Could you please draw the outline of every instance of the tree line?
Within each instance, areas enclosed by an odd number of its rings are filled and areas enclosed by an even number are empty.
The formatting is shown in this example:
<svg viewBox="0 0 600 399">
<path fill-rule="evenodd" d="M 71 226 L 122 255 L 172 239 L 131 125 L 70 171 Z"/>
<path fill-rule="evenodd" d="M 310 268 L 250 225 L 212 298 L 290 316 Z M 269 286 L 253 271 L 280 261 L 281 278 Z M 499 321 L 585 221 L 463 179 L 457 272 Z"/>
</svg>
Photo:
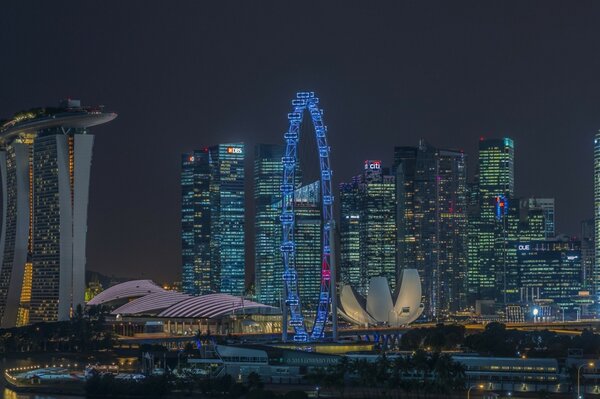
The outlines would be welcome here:
<svg viewBox="0 0 600 399">
<path fill-rule="evenodd" d="M 101 309 L 93 307 L 85 311 L 78 307 L 72 319 L 68 321 L 40 323 L 19 327 L 4 329 L 0 329 L 0 353 L 43 352 L 83 352 L 91 350 L 111 349 L 115 342 L 115 335 L 106 328 L 105 319 Z"/>
<path fill-rule="evenodd" d="M 482 332 L 467 334 L 464 325 L 446 325 L 440 324 L 431 328 L 416 328 L 409 330 L 402 335 L 399 346 L 400 350 L 411 350 L 422 349 L 428 351 L 457 350 L 469 352 L 475 352 L 481 355 L 501 357 L 513 357 L 518 356 L 560 358 L 567 357 L 569 349 L 579 348 L 584 354 L 593 355 L 600 355 L 600 334 L 596 334 L 589 330 L 584 330 L 581 335 L 562 335 L 548 330 L 532 331 L 508 330 L 504 324 L 493 322 L 487 324 Z"/>
</svg>

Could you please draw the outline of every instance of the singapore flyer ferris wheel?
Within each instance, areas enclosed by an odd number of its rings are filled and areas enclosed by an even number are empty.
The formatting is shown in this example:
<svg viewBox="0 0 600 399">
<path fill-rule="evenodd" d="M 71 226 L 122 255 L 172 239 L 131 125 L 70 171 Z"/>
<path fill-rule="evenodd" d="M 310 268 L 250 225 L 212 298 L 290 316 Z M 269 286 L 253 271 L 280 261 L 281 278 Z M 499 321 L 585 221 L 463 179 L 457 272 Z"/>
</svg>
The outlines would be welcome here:
<svg viewBox="0 0 600 399">
<path fill-rule="evenodd" d="M 292 102 L 293 111 L 288 114 L 289 126 L 288 131 L 283 135 L 287 146 L 282 160 L 283 168 L 283 178 L 281 187 L 282 199 L 282 206 L 280 218 L 282 229 L 282 238 L 281 251 L 284 270 L 283 276 L 285 295 L 285 304 L 289 311 L 289 322 L 287 318 L 287 311 L 284 311 L 283 336 L 287 336 L 287 326 L 294 327 L 294 341 L 301 342 L 323 339 L 332 301 L 335 306 L 335 270 L 332 257 L 333 219 L 332 171 L 330 167 L 330 148 L 327 142 L 327 128 L 324 124 L 323 117 L 323 111 L 318 107 L 319 99 L 315 97 L 314 92 L 298 92 Z M 298 145 L 300 138 L 300 129 L 305 110 L 308 110 L 316 136 L 320 170 L 322 217 L 322 243 L 320 291 L 317 309 L 312 329 L 308 331 L 302 312 L 302 306 L 298 289 L 298 275 L 295 263 L 296 255 L 296 244 L 294 240 L 295 220 L 294 200 L 295 190 L 295 175 L 298 163 Z M 335 315 L 334 316 L 334 337 L 336 328 Z"/>
</svg>

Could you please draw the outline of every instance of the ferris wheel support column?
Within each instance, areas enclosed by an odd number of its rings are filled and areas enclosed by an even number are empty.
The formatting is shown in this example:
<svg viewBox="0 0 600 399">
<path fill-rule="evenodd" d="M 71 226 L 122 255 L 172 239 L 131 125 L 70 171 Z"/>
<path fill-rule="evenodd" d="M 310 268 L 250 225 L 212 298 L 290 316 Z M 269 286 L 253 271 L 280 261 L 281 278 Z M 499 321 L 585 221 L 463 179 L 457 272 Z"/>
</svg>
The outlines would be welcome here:
<svg viewBox="0 0 600 399">
<path fill-rule="evenodd" d="M 288 338 L 288 333 L 287 329 L 288 325 L 288 310 L 285 298 L 287 298 L 287 290 L 285 285 L 284 283 L 282 290 L 282 298 L 281 302 L 282 314 L 282 323 L 281 327 L 282 331 L 282 342 L 287 342 Z"/>
<path fill-rule="evenodd" d="M 331 256 L 330 265 L 331 276 L 330 289 L 331 304 L 332 330 L 332 340 L 337 342 L 338 338 L 338 323 L 337 309 L 338 305 L 337 300 L 337 279 L 336 256 L 335 236 L 336 228 L 335 223 L 333 221 L 329 237 L 330 239 Z"/>
</svg>

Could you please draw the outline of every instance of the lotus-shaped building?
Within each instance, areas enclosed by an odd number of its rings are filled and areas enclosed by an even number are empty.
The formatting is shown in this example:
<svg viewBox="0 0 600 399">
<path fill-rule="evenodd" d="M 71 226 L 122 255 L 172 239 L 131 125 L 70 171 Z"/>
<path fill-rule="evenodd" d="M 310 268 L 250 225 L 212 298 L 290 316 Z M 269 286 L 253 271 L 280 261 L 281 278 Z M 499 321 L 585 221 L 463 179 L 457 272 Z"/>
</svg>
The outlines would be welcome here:
<svg viewBox="0 0 600 399">
<path fill-rule="evenodd" d="M 393 327 L 406 325 L 416 320 L 423 312 L 421 284 L 417 269 L 406 269 L 402 271 L 400 288 L 392 295 L 388 281 L 386 277 L 372 277 L 369 283 L 368 294 L 366 298 L 361 295 L 350 285 L 343 285 L 340 292 L 338 312 L 343 318 L 352 323 L 365 326 L 380 325 L 385 325 Z"/>
</svg>

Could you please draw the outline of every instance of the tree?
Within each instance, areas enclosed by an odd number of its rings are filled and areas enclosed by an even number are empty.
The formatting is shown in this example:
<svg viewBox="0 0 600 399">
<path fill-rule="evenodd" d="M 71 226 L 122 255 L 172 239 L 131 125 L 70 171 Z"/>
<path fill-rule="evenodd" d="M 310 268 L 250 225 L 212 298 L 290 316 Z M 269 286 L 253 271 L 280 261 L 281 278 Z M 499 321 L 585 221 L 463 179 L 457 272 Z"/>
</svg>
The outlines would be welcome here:
<svg viewBox="0 0 600 399">
<path fill-rule="evenodd" d="M 252 372 L 248 374 L 247 378 L 247 382 L 248 388 L 250 391 L 254 390 L 258 390 L 262 389 L 264 385 L 259 374 L 255 372 Z"/>
</svg>

